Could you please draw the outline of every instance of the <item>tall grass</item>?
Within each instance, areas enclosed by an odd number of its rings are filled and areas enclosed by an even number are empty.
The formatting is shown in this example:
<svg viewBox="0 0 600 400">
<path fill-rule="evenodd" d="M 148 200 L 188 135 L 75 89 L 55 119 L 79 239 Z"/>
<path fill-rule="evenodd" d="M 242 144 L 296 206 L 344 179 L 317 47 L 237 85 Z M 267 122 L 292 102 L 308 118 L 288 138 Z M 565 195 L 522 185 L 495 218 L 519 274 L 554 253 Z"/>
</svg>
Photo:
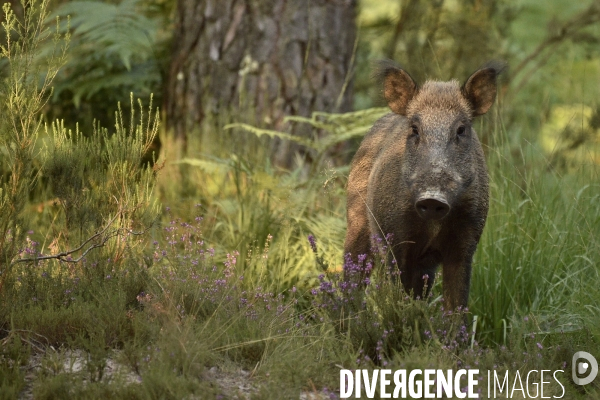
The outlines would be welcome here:
<svg viewBox="0 0 600 400">
<path fill-rule="evenodd" d="M 15 394 L 28 385 L 36 398 L 51 398 L 67 392 L 71 397 L 176 398 L 200 394 L 209 398 L 232 394 L 231 390 L 214 384 L 216 377 L 232 376 L 242 369 L 257 398 L 295 397 L 303 390 L 335 395 L 339 368 L 462 368 L 476 365 L 483 370 L 568 369 L 571 355 L 583 345 L 587 351 L 598 335 L 598 272 L 591 261 L 597 259 L 598 212 L 591 207 L 599 195 L 591 167 L 586 175 L 561 174 L 549 168 L 543 153 L 533 143 L 514 153 L 507 132 L 496 130 L 487 150 L 492 186 L 489 219 L 475 259 L 469 315 L 478 317 L 474 338 L 471 325 L 448 314 L 436 299 L 442 290 L 438 281 L 428 302 L 409 299 L 396 282 L 387 278 L 382 265 L 366 292 L 358 289 L 353 307 L 345 304 L 339 280 L 345 224 L 344 169 L 323 166 L 308 171 L 279 171 L 241 151 L 228 159 L 197 156 L 166 162 L 158 188 L 166 204 L 161 225 L 150 232 L 147 241 L 116 267 L 102 254 L 75 268 L 49 261 L 25 270 L 13 292 L 11 311 L 4 309 L 3 357 L 28 366 L 32 354 L 40 354 L 40 370 L 32 381 L 15 369 L 0 363 L 0 372 Z M 77 359 L 84 368 L 74 372 L 64 366 Z M 598 394 L 593 385 L 580 395 L 584 399 Z M 177 180 L 182 167 L 186 169 L 188 180 Z M 316 254 L 306 236 L 316 236 Z M 494 131 L 484 123 L 479 132 Z M 186 181 L 194 186 L 176 187 Z M 120 368 L 108 369 L 116 361 Z"/>
<path fill-rule="evenodd" d="M 384 113 L 384 109 L 372 109 L 338 115 L 317 113 L 311 118 L 292 118 L 299 123 L 308 123 L 316 129 L 313 140 L 300 139 L 315 153 L 315 162 L 309 165 L 301 165 L 294 171 L 278 170 L 270 164 L 264 153 L 243 150 L 231 152 L 230 148 L 206 149 L 206 142 L 189 142 L 186 156 L 177 159 L 178 145 L 174 138 L 164 134 L 161 140 L 166 149 L 165 155 L 177 158 L 166 165 L 159 178 L 159 188 L 162 203 L 169 206 L 175 215 L 188 220 L 194 217 L 187 213 L 201 203 L 208 226 L 205 230 L 206 239 L 217 249 L 236 249 L 243 256 L 239 261 L 241 266 L 246 267 L 246 255 L 252 254 L 249 260 L 261 253 L 267 243 L 270 249 L 269 256 L 257 272 L 257 276 L 267 275 L 280 290 L 296 284 L 310 285 L 315 283 L 318 274 L 306 237 L 310 234 L 317 236 L 327 262 L 334 268 L 342 265 L 342 247 L 345 229 L 345 184 L 348 166 L 334 166 L 327 151 L 340 142 L 363 136 L 374 121 Z M 242 148 L 253 149 L 257 143 L 265 140 L 260 136 L 287 137 L 284 133 L 257 129 L 247 125 L 236 125 L 227 129 L 230 134 L 240 137 L 235 141 L 249 143 Z M 208 132 L 208 136 L 218 136 L 221 132 Z M 227 156 L 219 157 L 214 155 L 228 152 Z"/>
<path fill-rule="evenodd" d="M 555 332 L 579 330 L 594 325 L 593 291 L 587 290 L 600 282 L 595 262 L 599 255 L 598 239 L 600 211 L 594 204 L 600 194 L 600 186 L 596 183 L 597 167 L 592 163 L 585 165 L 576 173 L 554 170 L 549 156 L 538 145 L 525 139 L 523 134 L 511 135 L 502 125 L 494 126 L 486 119 L 479 124 L 480 134 L 487 136 L 487 159 L 491 182 L 491 201 L 487 224 L 475 257 L 470 305 L 471 314 L 478 316 L 477 333 L 480 342 L 503 344 L 514 321 L 532 313 L 538 315 L 540 332 Z M 251 154 L 239 152 L 229 160 L 187 159 L 182 162 L 194 167 L 198 182 L 218 182 L 218 192 L 203 184 L 195 188 L 197 199 L 211 209 L 208 218 L 215 222 L 207 231 L 207 238 L 219 246 L 239 249 L 241 254 L 260 251 L 271 234 L 269 261 L 262 271 L 283 288 L 289 288 L 290 284 L 312 286 L 319 272 L 314 266 L 314 257 L 309 250 L 306 236 L 311 233 L 318 238 L 320 254 L 333 269 L 341 267 L 345 224 L 345 187 L 348 168 L 329 169 L 323 162 L 306 176 L 297 171 L 285 172 L 273 170 L 267 163 L 253 159 Z M 336 143 L 335 137 L 341 137 L 348 131 L 363 133 L 371 126 L 371 120 L 356 124 L 349 114 L 345 119 L 353 122 L 343 129 L 329 131 L 328 143 Z M 324 127 L 313 118 L 302 120 L 318 128 Z M 360 112 L 375 119 L 382 111 Z M 324 153 L 327 146 L 317 143 L 315 147 Z M 326 116 L 335 121 L 344 121 L 344 117 Z M 249 129 L 250 133 L 263 134 L 260 130 Z M 578 305 L 573 299 L 588 301 Z"/>
<path fill-rule="evenodd" d="M 189 158 L 175 165 L 185 164 L 202 184 L 196 186 L 191 197 L 202 203 L 206 218 L 205 238 L 217 247 L 243 249 L 238 260 L 239 271 L 247 278 L 261 280 L 276 293 L 298 288 L 306 295 L 297 299 L 299 307 L 325 332 L 316 341 L 329 343 L 329 356 L 348 368 L 382 366 L 403 368 L 427 365 L 448 368 L 474 364 L 491 369 L 570 368 L 571 353 L 583 347 L 587 351 L 598 336 L 599 316 L 598 307 L 600 278 L 594 260 L 598 259 L 599 210 L 594 205 L 600 193 L 595 164 L 584 165 L 577 173 L 556 170 L 549 161 L 551 157 L 520 133 L 513 135 L 500 125 L 495 126 L 487 119 L 479 122 L 478 131 L 487 137 L 486 152 L 491 181 L 491 201 L 488 221 L 475 258 L 469 308 L 470 324 L 460 329 L 440 310 L 438 301 L 412 303 L 397 285 L 380 281 L 355 308 L 357 323 L 350 322 L 352 310 L 339 307 L 330 313 L 332 293 L 336 293 L 339 277 L 334 273 L 342 264 L 342 249 L 345 232 L 345 190 L 347 167 L 330 169 L 325 162 L 307 171 L 276 171 L 267 163 L 245 152 L 238 152 L 227 161 L 206 157 Z M 340 130 L 364 133 L 373 121 L 365 121 Z M 309 233 L 316 237 L 318 252 L 314 254 L 306 238 Z M 433 289 L 433 300 L 442 292 L 439 279 Z M 457 340 L 457 359 L 448 353 Z M 586 388 L 585 396 L 593 396 L 595 388 Z M 326 299 L 317 302 L 309 290 Z M 380 110 L 372 110 L 373 119 L 382 114 Z M 249 133 L 259 135 L 265 133 L 248 128 Z M 173 202 L 165 189 L 165 203 Z M 313 119 L 303 121 L 317 127 Z M 219 190 L 210 189 L 213 181 Z M 264 255 L 256 262 L 256 254 Z"/>
<path fill-rule="evenodd" d="M 552 168 L 548 158 L 536 144 L 523 140 L 517 150 L 509 145 L 514 139 L 503 129 L 493 133 L 488 154 L 488 162 L 491 178 L 491 200 L 489 218 L 475 258 L 470 309 L 479 316 L 481 337 L 503 344 L 504 337 L 513 317 L 535 314 L 540 321 L 540 331 L 556 333 L 562 331 L 579 330 L 596 323 L 581 300 L 586 299 L 592 304 L 598 301 L 598 292 L 588 290 L 600 283 L 597 265 L 593 260 L 599 260 L 600 209 L 594 205 L 600 193 L 597 182 L 598 166 L 583 164 L 577 173 L 562 173 Z"/>
</svg>

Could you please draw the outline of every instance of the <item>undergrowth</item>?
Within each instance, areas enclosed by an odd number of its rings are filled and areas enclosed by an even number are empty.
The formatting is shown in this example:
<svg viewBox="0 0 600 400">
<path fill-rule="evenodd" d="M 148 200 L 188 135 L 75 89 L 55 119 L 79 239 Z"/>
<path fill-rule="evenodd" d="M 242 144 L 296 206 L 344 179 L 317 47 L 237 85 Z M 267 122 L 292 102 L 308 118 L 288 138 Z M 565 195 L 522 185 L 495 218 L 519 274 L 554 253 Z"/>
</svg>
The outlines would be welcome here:
<svg viewBox="0 0 600 400">
<path fill-rule="evenodd" d="M 139 115 L 132 103 L 130 122 L 118 111 L 114 132 L 93 125 L 90 136 L 69 132 L 60 121 L 42 126 L 41 110 L 50 93 L 50 81 L 63 62 L 68 40 L 57 27 L 54 37 L 34 20 L 45 20 L 45 1 L 28 16 L 31 25 L 17 26 L 8 6 L 4 6 L 7 34 L 32 39 L 1 51 L 13 74 L 3 77 L 1 146 L 0 245 L 0 397 L 67 398 L 298 398 L 302 392 L 337 398 L 340 369 L 444 369 L 473 368 L 498 371 L 565 370 L 560 378 L 570 398 L 600 398 L 598 383 L 579 388 L 570 381 L 571 355 L 582 349 L 597 354 L 600 331 L 600 278 L 595 261 L 600 259 L 600 209 L 596 206 L 600 195 L 596 164 L 583 166 L 577 174 L 556 169 L 538 145 L 487 119 L 476 127 L 487 139 L 487 159 L 491 177 L 491 211 L 475 258 L 469 310 L 444 310 L 439 277 L 426 300 L 416 300 L 402 290 L 394 266 L 385 264 L 387 248 L 381 242 L 374 252 L 382 259 L 353 261 L 342 254 L 345 226 L 345 185 L 349 166 L 335 164 L 327 150 L 342 141 L 359 139 L 386 110 L 372 109 L 339 115 L 315 113 L 312 118 L 289 118 L 295 122 L 309 124 L 318 132 L 311 141 L 239 124 L 206 135 L 232 137 L 254 149 L 274 138 L 299 141 L 315 154 L 314 161 L 287 172 L 274 168 L 263 154 L 230 148 L 207 148 L 191 139 L 184 154 L 177 139 L 162 131 L 163 152 L 152 168 L 142 161 L 158 129 L 158 118 L 140 105 Z M 32 56 L 40 40 L 52 37 L 58 49 L 41 90 L 35 77 L 17 71 L 43 71 Z M 550 385 L 545 395 L 560 395 L 560 388 Z"/>
</svg>

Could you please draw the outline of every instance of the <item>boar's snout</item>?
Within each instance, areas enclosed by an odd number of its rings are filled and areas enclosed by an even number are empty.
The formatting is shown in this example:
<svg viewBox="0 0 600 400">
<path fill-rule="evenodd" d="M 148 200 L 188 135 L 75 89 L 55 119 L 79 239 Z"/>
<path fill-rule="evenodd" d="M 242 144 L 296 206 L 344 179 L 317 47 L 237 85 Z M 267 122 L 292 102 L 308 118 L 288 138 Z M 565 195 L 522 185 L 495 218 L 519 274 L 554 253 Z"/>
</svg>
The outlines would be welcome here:
<svg viewBox="0 0 600 400">
<path fill-rule="evenodd" d="M 422 197 L 416 201 L 415 206 L 417 212 L 420 217 L 425 220 L 439 220 L 445 217 L 450 211 L 450 207 L 447 201 L 441 196 L 426 196 Z"/>
</svg>

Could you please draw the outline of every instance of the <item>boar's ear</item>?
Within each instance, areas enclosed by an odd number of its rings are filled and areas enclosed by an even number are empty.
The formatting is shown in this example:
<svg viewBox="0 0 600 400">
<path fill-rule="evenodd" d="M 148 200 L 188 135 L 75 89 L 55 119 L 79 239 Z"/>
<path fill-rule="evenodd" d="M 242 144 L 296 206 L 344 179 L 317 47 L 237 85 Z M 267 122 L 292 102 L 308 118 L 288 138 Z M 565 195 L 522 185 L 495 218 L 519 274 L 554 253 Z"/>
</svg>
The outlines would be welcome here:
<svg viewBox="0 0 600 400">
<path fill-rule="evenodd" d="M 486 113 L 492 105 L 496 97 L 497 85 L 496 86 L 497 77 L 507 65 L 503 62 L 497 61 L 492 61 L 487 64 L 472 74 L 465 83 L 462 88 L 462 93 L 469 102 L 473 111 L 473 116 L 478 116 Z"/>
<path fill-rule="evenodd" d="M 384 96 L 391 110 L 395 113 L 401 115 L 406 115 L 407 105 L 414 96 L 418 89 L 417 85 L 408 73 L 391 61 L 386 60 L 379 62 L 376 68 L 376 75 L 379 81 L 383 82 Z"/>
</svg>

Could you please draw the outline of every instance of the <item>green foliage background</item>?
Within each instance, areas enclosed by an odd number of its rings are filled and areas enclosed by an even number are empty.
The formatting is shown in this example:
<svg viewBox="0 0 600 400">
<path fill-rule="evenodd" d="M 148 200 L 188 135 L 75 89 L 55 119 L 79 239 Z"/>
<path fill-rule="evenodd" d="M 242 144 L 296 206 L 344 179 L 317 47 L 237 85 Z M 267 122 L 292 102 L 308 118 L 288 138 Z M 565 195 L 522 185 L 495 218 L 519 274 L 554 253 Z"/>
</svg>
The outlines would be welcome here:
<svg viewBox="0 0 600 400">
<path fill-rule="evenodd" d="M 161 104 L 175 1 L 126 0 L 111 2 L 58 2 L 43 14 L 46 3 L 31 3 L 42 10 L 42 26 L 32 13 L 30 31 L 9 28 L 3 39 L 27 38 L 15 54 L 3 49 L 1 138 L 0 247 L 0 383 L 2 397 L 13 398 L 28 392 L 36 398 L 53 398 L 66 392 L 71 398 L 182 398 L 196 393 L 213 398 L 228 392 L 205 376 L 215 364 L 224 375 L 239 368 L 251 371 L 256 398 L 297 398 L 300 392 L 337 387 L 338 368 L 378 368 L 384 360 L 390 368 L 479 366 L 483 369 L 564 369 L 569 398 L 600 398 L 598 383 L 577 390 L 568 379 L 572 352 L 582 349 L 596 354 L 600 335 L 600 252 L 599 163 L 600 2 L 476 0 L 472 1 L 363 0 L 359 2 L 359 38 L 355 70 L 355 112 L 338 116 L 315 112 L 311 118 L 289 117 L 327 133 L 301 142 L 316 154 L 314 162 L 291 171 L 276 170 L 262 152 L 245 150 L 265 147 L 273 137 L 298 141 L 285 133 L 236 124 L 189 137 L 185 150 L 168 131 L 159 130 L 155 110 L 147 107 L 153 91 Z M 333 281 L 341 267 L 345 224 L 345 187 L 349 166 L 333 162 L 328 150 L 344 140 L 356 147 L 373 122 L 387 111 L 370 76 L 372 60 L 388 57 L 397 60 L 418 80 L 464 78 L 488 59 L 499 58 L 509 62 L 493 111 L 475 124 L 485 147 L 491 178 L 491 206 L 486 228 L 475 257 L 468 328 L 474 332 L 467 345 L 449 349 L 445 333 L 459 328 L 439 310 L 440 279 L 430 303 L 407 301 L 399 290 L 384 279 L 380 291 L 367 295 L 361 325 L 353 325 L 346 315 L 332 315 L 316 306 L 311 291 L 319 286 L 321 273 Z M 128 372 L 109 376 L 107 363 L 116 359 Z M 395 321 L 399 331 L 383 338 L 385 321 Z M 75 361 L 81 351 L 84 368 L 77 372 L 64 366 Z M 318 253 L 312 251 L 306 238 L 310 233 L 317 238 Z M 161 151 L 152 155 L 151 142 L 160 135 Z M 224 141 L 225 133 L 236 137 L 235 149 Z M 25 376 L 36 359 L 34 378 Z M 131 91 L 146 107 L 129 99 Z M 38 254 L 55 256 L 36 260 Z"/>
</svg>

